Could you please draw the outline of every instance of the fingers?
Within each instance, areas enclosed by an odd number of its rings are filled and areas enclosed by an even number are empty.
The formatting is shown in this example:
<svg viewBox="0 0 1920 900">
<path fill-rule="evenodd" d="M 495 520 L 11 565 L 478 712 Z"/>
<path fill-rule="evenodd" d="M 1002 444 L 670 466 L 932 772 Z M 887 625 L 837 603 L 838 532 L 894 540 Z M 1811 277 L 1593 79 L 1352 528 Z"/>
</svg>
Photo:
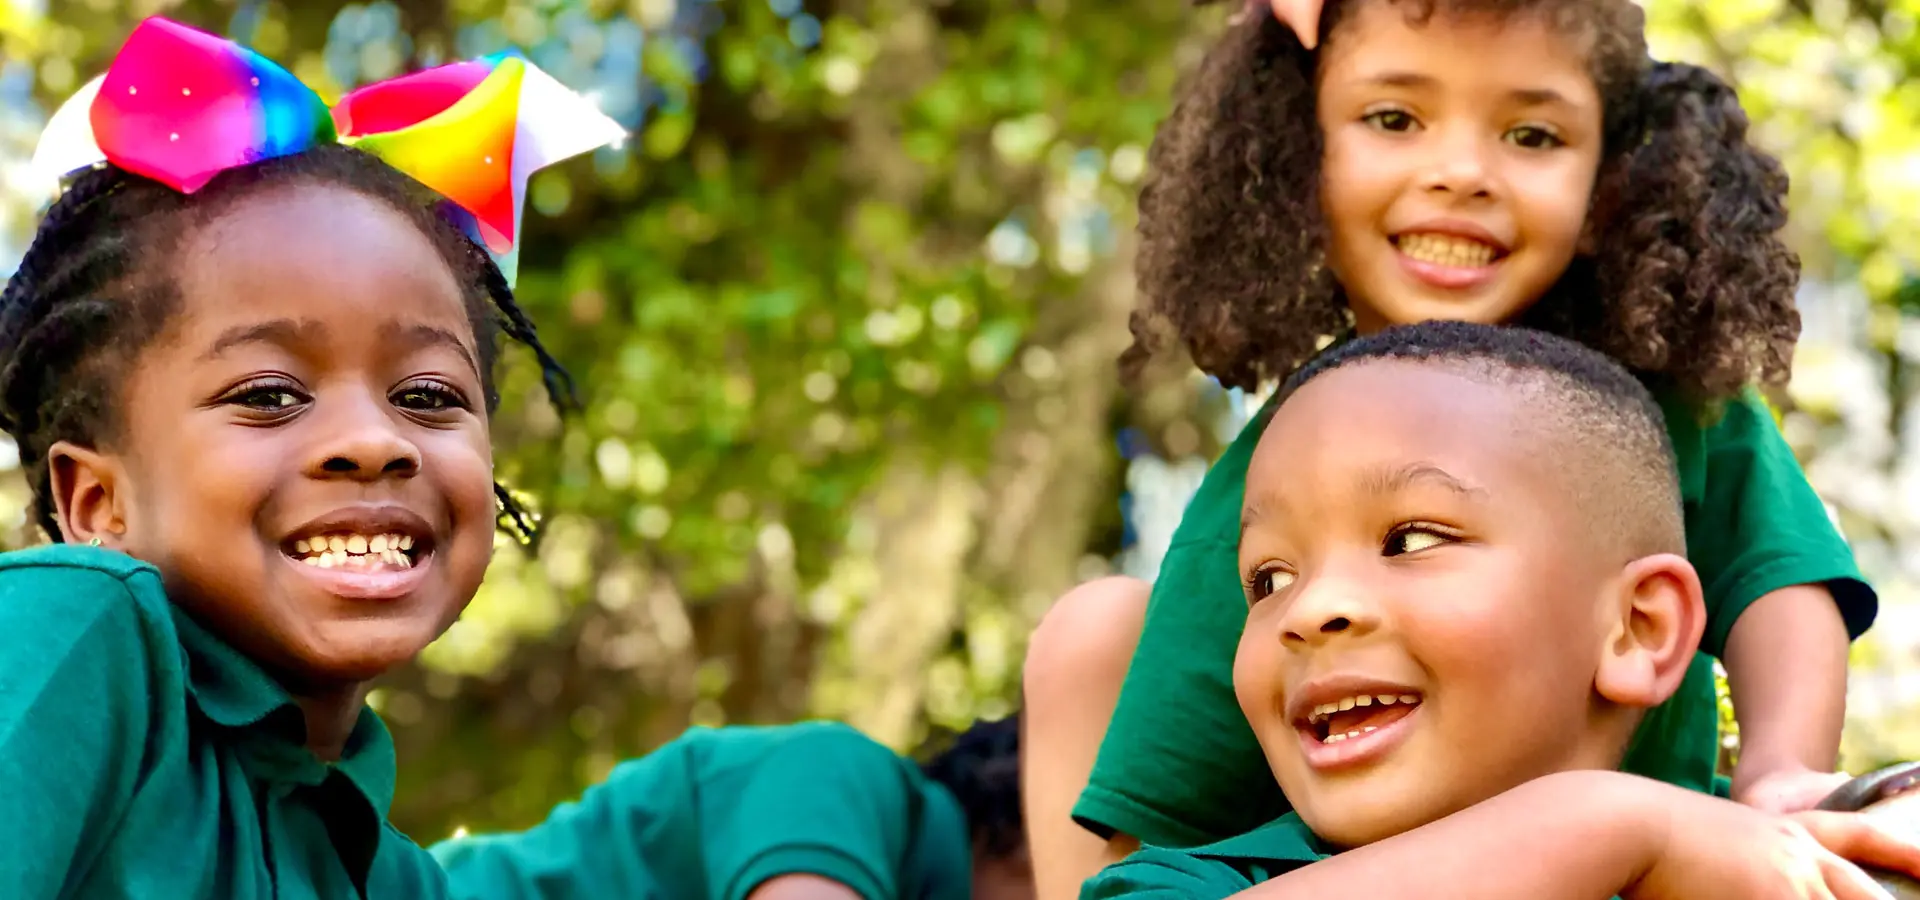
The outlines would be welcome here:
<svg viewBox="0 0 1920 900">
<path fill-rule="evenodd" d="M 1920 878 L 1920 843 L 1916 843 L 1915 836 L 1892 831 L 1876 820 L 1858 814 L 1815 811 L 1792 816 L 1825 848 L 1840 857 L 1861 865 L 1901 873 Z"/>
<path fill-rule="evenodd" d="M 1878 884 L 1860 868 L 1835 854 L 1827 852 L 1821 860 L 1821 870 L 1828 890 L 1835 900 L 1897 900 L 1889 892 Z"/>
<path fill-rule="evenodd" d="M 1303 46 L 1310 51 L 1317 45 L 1320 17 L 1324 0 L 1251 0 L 1252 3 L 1268 3 L 1275 18 L 1293 30 Z"/>
<path fill-rule="evenodd" d="M 1796 775 L 1769 779 L 1755 786 L 1744 796 L 1736 796 L 1738 800 L 1764 812 L 1787 815 L 1815 809 L 1833 792 L 1850 781 L 1851 777 L 1845 773 L 1827 773 L 1805 772 Z"/>
</svg>

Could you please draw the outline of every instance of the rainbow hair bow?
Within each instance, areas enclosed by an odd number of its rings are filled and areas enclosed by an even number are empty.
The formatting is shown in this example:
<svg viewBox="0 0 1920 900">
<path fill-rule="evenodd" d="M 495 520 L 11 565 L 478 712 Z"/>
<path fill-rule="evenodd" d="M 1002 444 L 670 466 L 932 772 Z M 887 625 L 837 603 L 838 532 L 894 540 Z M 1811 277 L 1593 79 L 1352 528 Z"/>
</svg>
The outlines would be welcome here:
<svg viewBox="0 0 1920 900">
<path fill-rule="evenodd" d="M 316 93 L 272 60 L 230 41 L 157 16 L 138 25 L 105 73 L 76 92 L 52 117 L 33 156 L 33 171 L 55 179 L 103 161 L 190 194 L 227 169 L 297 153 L 322 143 L 339 141 L 366 150 L 443 196 L 464 215 L 458 224 L 498 258 L 511 251 L 520 227 L 526 183 L 535 171 L 557 162 L 625 139 L 626 131 L 580 96 L 520 57 L 504 54 L 446 65 L 352 91 L 330 110 Z"/>
</svg>

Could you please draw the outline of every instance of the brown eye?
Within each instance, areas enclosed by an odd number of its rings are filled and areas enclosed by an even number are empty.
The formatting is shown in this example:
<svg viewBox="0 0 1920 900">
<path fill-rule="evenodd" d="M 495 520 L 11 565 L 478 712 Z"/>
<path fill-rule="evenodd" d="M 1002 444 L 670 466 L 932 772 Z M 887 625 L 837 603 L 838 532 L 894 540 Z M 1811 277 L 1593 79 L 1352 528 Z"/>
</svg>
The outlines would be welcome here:
<svg viewBox="0 0 1920 900">
<path fill-rule="evenodd" d="M 1532 126 L 1522 126 L 1509 131 L 1506 137 L 1508 142 L 1526 149 L 1551 149 L 1564 146 L 1564 142 L 1558 136 L 1548 129 Z"/>
<path fill-rule="evenodd" d="M 1363 120 L 1379 130 L 1398 133 L 1412 131 L 1418 124 L 1412 115 L 1402 110 L 1384 110 L 1367 115 Z"/>
<path fill-rule="evenodd" d="M 1425 526 L 1404 526 L 1389 533 L 1383 543 L 1382 556 L 1393 557 L 1427 550 L 1455 540 L 1453 536 Z"/>
<path fill-rule="evenodd" d="M 1245 580 L 1245 588 L 1250 602 L 1257 602 L 1291 585 L 1297 579 L 1295 574 L 1277 566 L 1267 565 L 1250 573 Z"/>
</svg>

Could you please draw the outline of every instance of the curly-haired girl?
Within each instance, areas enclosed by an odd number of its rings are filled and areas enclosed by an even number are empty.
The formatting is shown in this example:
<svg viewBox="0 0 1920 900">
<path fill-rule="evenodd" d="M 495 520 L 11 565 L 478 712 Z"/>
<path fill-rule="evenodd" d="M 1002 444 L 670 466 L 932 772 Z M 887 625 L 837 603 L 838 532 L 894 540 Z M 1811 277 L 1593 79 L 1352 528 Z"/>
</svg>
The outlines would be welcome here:
<svg viewBox="0 0 1920 900">
<path fill-rule="evenodd" d="M 1246 388 L 1285 375 L 1345 334 L 1433 319 L 1530 325 L 1582 341 L 1630 367 L 1661 395 L 1682 469 L 1690 555 L 1704 578 L 1711 617 L 1704 647 L 1727 662 L 1744 742 L 1731 788 L 1737 799 L 1776 810 L 1808 807 L 1833 785 L 1849 640 L 1870 626 L 1877 602 L 1751 383 L 1785 381 L 1797 330 L 1797 259 L 1780 241 L 1787 181 L 1778 163 L 1747 142 L 1747 120 L 1732 89 L 1705 69 L 1648 60 L 1642 12 L 1629 0 L 1329 0 L 1319 12 L 1313 52 L 1275 15 L 1258 15 L 1233 26 L 1209 54 L 1156 140 L 1141 208 L 1140 293 L 1128 368 L 1174 340 L 1221 383 Z M 1042 897 L 1061 896 L 1133 840 L 1185 847 L 1241 833 L 1287 810 L 1234 698 L 1231 668 L 1246 609 L 1234 572 L 1245 471 L 1262 416 L 1221 457 L 1187 510 L 1154 585 L 1118 578 L 1083 585 L 1062 599 L 1035 632 L 1026 664 L 1028 821 Z M 1626 768 L 1700 790 L 1714 789 L 1718 744 L 1710 661 L 1701 656 L 1677 698 L 1647 718 Z M 1069 811 L 1108 845 L 1069 825 Z"/>
</svg>

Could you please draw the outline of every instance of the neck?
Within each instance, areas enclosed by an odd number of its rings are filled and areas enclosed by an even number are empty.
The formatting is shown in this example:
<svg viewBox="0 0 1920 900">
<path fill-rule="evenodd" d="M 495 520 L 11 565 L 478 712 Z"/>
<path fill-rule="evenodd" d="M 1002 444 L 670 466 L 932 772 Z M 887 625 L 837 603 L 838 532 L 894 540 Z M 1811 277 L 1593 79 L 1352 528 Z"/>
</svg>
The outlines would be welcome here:
<svg viewBox="0 0 1920 900">
<path fill-rule="evenodd" d="M 319 693 L 302 693 L 295 697 L 304 715 L 308 749 L 318 758 L 327 762 L 339 761 L 357 720 L 370 688 L 366 682 L 355 682 Z"/>
</svg>

